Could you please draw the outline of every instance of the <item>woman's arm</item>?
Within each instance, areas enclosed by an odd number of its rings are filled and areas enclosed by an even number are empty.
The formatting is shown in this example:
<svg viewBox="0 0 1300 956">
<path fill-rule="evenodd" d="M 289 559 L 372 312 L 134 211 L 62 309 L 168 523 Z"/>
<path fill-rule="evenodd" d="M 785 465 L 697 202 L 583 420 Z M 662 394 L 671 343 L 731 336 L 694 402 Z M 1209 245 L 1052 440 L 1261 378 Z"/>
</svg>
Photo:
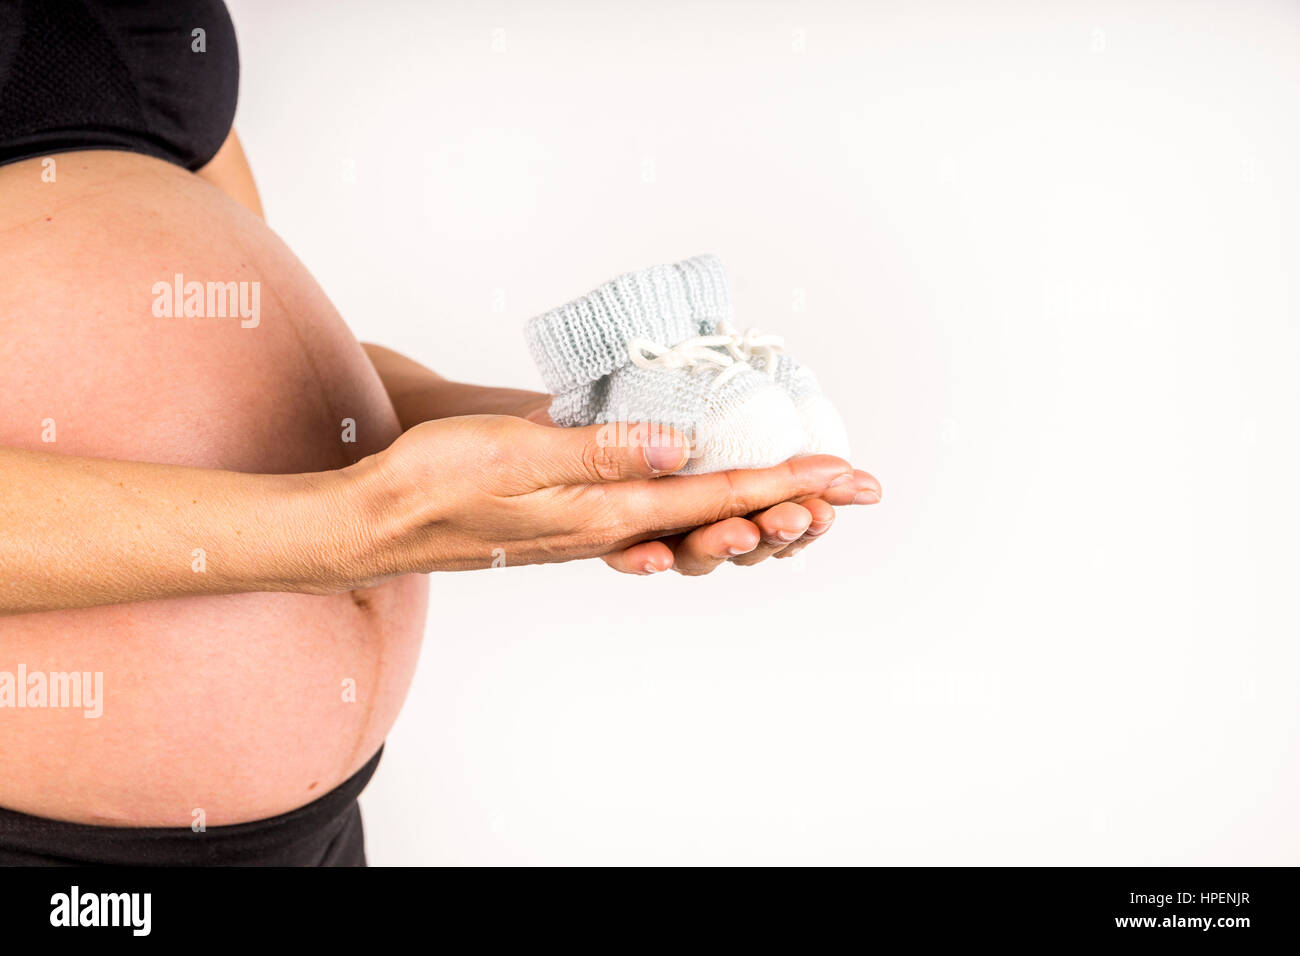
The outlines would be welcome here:
<svg viewBox="0 0 1300 956">
<path fill-rule="evenodd" d="M 356 541 L 342 506 L 340 483 L 326 475 L 261 475 L 115 460 L 83 458 L 0 447 L 0 613 L 9 614 L 185 596 L 253 591 L 328 590 L 327 582 L 344 578 Z"/>
<path fill-rule="evenodd" d="M 546 412 L 551 400 L 549 395 L 526 390 L 471 385 L 450 381 L 432 370 L 397 352 L 379 345 L 363 343 L 363 348 L 377 371 L 397 414 L 401 427 L 405 430 L 425 421 L 471 414 L 500 414 L 520 417 L 543 424 L 550 424 L 550 419 Z"/>
<path fill-rule="evenodd" d="M 59 455 L 0 447 L 0 614 L 15 614 L 165 598 L 254 591 L 330 593 L 371 585 L 398 574 L 489 567 L 502 554 L 511 565 L 589 558 L 799 497 L 823 494 L 832 481 L 855 483 L 847 463 L 823 456 L 764 470 L 657 480 L 686 462 L 684 447 L 647 442 L 634 427 L 620 446 L 607 445 L 602 427 L 559 430 L 507 416 L 470 416 L 416 425 L 387 449 L 339 471 L 294 475 L 265 475 Z"/>
</svg>

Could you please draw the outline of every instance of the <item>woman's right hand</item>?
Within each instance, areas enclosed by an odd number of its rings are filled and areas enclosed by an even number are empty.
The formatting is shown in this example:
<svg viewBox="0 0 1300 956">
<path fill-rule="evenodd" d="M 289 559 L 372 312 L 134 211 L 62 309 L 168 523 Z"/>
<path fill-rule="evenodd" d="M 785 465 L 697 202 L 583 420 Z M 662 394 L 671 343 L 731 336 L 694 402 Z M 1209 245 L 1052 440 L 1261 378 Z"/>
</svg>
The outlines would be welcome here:
<svg viewBox="0 0 1300 956">
<path fill-rule="evenodd" d="M 344 586 L 368 584 L 396 574 L 553 562 L 601 556 L 641 541 L 677 534 L 805 496 L 816 496 L 856 480 L 848 462 L 829 456 L 802 457 L 768 469 L 685 476 L 671 475 L 687 462 L 687 451 L 680 434 L 644 425 L 550 428 L 511 416 L 486 415 L 440 419 L 412 427 L 387 449 L 343 470 L 349 500 L 360 507 L 351 533 L 359 537 L 361 557 Z"/>
</svg>

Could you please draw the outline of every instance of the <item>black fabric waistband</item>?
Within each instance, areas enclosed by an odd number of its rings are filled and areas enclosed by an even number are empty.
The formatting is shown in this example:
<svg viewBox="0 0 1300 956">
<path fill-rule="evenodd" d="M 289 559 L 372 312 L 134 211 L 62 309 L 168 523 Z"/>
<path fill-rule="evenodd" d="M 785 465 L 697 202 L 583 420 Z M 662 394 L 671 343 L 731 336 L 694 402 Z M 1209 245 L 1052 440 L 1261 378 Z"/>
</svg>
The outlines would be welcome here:
<svg viewBox="0 0 1300 956">
<path fill-rule="evenodd" d="M 187 827 L 109 827 L 52 820 L 0 808 L 0 866 L 72 866 L 95 865 L 161 866 L 366 866 L 358 797 L 375 772 L 383 752 L 382 748 L 355 774 L 339 786 L 303 807 L 271 818 L 226 826 L 209 827 L 202 833 Z"/>
</svg>

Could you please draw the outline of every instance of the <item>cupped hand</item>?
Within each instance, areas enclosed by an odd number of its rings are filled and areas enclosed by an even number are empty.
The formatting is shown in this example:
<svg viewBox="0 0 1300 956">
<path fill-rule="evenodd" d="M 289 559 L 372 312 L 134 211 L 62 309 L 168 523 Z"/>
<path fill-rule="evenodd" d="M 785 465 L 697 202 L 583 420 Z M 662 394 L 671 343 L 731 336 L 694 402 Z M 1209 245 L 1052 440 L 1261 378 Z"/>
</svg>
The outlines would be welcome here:
<svg viewBox="0 0 1300 956">
<path fill-rule="evenodd" d="M 357 510 L 352 533 L 362 538 L 360 568 L 351 569 L 353 580 L 371 581 L 411 571 L 457 570 L 501 564 L 532 564 L 628 553 L 645 542 L 667 547 L 655 539 L 681 537 L 679 547 L 688 556 L 733 538 L 736 521 L 762 528 L 769 512 L 776 517 L 759 535 L 788 524 L 804 535 L 812 524 L 789 510 L 813 513 L 803 503 L 841 498 L 859 481 L 845 461 L 827 455 L 796 459 L 772 468 L 687 476 L 671 475 L 688 460 L 681 435 L 640 425 L 621 426 L 613 443 L 607 426 L 562 429 L 550 428 L 512 416 L 487 415 L 438 419 L 412 427 L 388 448 L 344 470 L 349 506 Z M 760 516 L 750 523 L 743 515 Z"/>
<path fill-rule="evenodd" d="M 727 561 L 744 566 L 751 566 L 771 557 L 784 558 L 793 556 L 826 533 L 835 520 L 834 506 L 875 504 L 881 499 L 881 485 L 866 471 L 856 470 L 822 494 L 784 502 L 742 517 L 733 517 L 697 528 L 687 533 L 639 543 L 601 556 L 609 566 L 623 573 L 651 574 L 670 569 L 692 576 L 708 574 Z M 538 394 L 522 410 L 522 417 L 539 424 L 554 426 L 548 412 L 550 396 Z"/>
</svg>

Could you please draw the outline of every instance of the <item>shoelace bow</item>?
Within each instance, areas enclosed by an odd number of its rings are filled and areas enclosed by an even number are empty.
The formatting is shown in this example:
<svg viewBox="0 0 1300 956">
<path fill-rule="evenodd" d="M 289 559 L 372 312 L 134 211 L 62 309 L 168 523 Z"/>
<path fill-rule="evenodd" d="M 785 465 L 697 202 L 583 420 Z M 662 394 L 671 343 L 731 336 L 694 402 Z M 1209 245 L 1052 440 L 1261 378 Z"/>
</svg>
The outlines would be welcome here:
<svg viewBox="0 0 1300 956">
<path fill-rule="evenodd" d="M 761 358 L 764 362 L 764 369 L 770 378 L 776 377 L 776 357 L 784 348 L 784 338 L 751 328 L 742 333 L 724 321 L 719 323 L 717 334 L 689 339 L 673 347 L 665 347 L 642 337 L 629 342 L 629 357 L 634 364 L 642 368 L 665 370 L 714 366 L 724 369 L 712 383 L 712 387 L 719 387 L 746 368 L 751 358 Z"/>
<path fill-rule="evenodd" d="M 721 334 L 691 338 L 673 347 L 666 347 L 643 338 L 634 339 L 629 344 L 629 358 L 639 368 L 667 370 L 684 368 L 719 367 L 724 370 L 711 382 L 711 387 L 718 388 L 749 366 L 730 351 L 731 336 Z"/>
<path fill-rule="evenodd" d="M 728 340 L 726 347 L 731 355 L 738 361 L 746 362 L 755 357 L 763 359 L 764 369 L 770 378 L 775 378 L 777 365 L 776 359 L 778 354 L 784 350 L 784 340 L 781 336 L 765 333 L 755 328 L 749 328 L 743 334 L 725 321 L 720 321 L 718 325 L 718 334 Z"/>
</svg>

